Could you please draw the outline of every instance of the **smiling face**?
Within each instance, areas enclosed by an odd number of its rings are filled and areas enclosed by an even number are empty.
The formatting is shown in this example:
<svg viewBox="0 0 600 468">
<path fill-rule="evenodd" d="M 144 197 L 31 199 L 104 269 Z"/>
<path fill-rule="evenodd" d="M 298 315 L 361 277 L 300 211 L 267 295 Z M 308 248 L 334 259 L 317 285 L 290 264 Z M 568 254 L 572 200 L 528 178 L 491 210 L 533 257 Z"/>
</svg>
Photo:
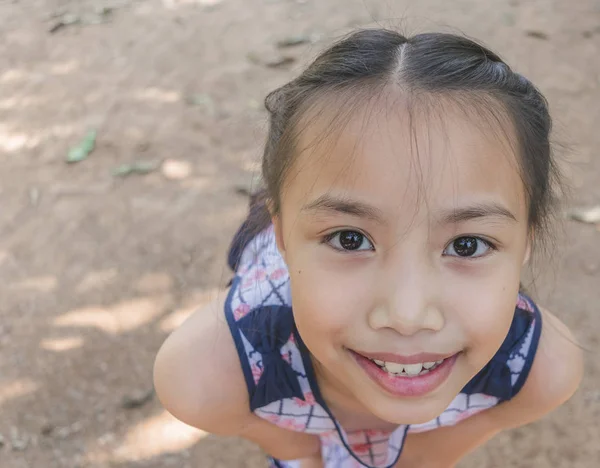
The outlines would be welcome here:
<svg viewBox="0 0 600 468">
<path fill-rule="evenodd" d="M 360 112 L 332 139 L 320 139 L 327 125 L 316 118 L 300 138 L 297 147 L 310 149 L 299 154 L 284 184 L 279 215 L 273 217 L 279 246 L 290 271 L 294 315 L 300 335 L 311 353 L 323 392 L 386 421 L 405 424 L 425 422 L 440 414 L 465 385 L 497 352 L 510 326 L 517 297 L 521 269 L 528 252 L 527 206 L 515 156 L 486 126 L 477 125 L 465 114 L 448 105 L 437 116 L 415 117 L 411 126 L 402 112 Z"/>
</svg>

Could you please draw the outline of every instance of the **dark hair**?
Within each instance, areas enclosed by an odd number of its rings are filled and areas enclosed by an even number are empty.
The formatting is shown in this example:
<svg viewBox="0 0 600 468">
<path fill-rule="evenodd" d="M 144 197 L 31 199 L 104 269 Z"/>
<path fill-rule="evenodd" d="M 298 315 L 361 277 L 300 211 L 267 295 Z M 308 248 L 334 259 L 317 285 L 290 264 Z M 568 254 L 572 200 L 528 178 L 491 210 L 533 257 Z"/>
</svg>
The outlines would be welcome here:
<svg viewBox="0 0 600 468">
<path fill-rule="evenodd" d="M 450 34 L 435 33 L 421 34 L 408 38 L 395 31 L 383 29 L 372 29 L 353 32 L 319 55 L 301 75 L 268 95 L 264 103 L 270 115 L 270 125 L 262 162 L 262 174 L 265 187 L 251 199 L 251 214 L 236 236 L 230 255 L 230 264 L 234 269 L 240 253 L 247 242 L 270 223 L 270 217 L 265 204 L 267 200 L 273 213 L 279 212 L 282 186 L 294 161 L 298 127 L 311 104 L 317 103 L 320 97 L 330 94 L 350 91 L 350 96 L 359 96 L 365 92 L 375 95 L 391 84 L 399 85 L 403 91 L 411 95 L 448 97 L 466 107 L 495 107 L 509 119 L 512 125 L 518 158 L 519 169 L 528 203 L 528 220 L 530 228 L 536 232 L 536 244 L 545 233 L 554 203 L 554 182 L 560 182 L 558 168 L 553 159 L 550 142 L 551 120 L 546 99 L 529 80 L 512 70 L 498 55 L 470 39 Z"/>
</svg>

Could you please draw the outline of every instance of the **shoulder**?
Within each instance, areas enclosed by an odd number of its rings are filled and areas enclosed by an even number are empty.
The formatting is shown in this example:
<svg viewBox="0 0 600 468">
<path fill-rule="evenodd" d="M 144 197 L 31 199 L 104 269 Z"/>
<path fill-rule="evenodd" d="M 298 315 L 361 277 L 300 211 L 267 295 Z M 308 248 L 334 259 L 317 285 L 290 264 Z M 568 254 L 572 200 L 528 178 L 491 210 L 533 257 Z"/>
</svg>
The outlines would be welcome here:
<svg viewBox="0 0 600 468">
<path fill-rule="evenodd" d="M 503 428 L 515 427 L 523 425 L 538 419 L 567 401 L 576 391 L 581 381 L 583 374 L 583 356 L 580 348 L 571 332 L 556 316 L 544 309 L 540 308 L 544 323 L 533 363 L 526 380 L 523 386 L 513 399 L 498 406 L 493 413 L 499 425 Z"/>
<path fill-rule="evenodd" d="M 553 407 L 558 406 L 570 398 L 576 391 L 583 376 L 583 353 L 575 338 L 567 326 L 554 315 L 541 307 L 544 324 L 536 355 L 530 375 L 523 389 L 529 398 L 534 398 L 538 400 L 539 404 Z"/>
<path fill-rule="evenodd" d="M 291 459 L 306 457 L 319 453 L 320 447 L 317 436 L 302 434 L 281 428 L 257 416 L 250 411 L 250 398 L 241 360 L 225 315 L 225 292 L 220 298 L 192 315 L 183 325 L 170 335 L 158 352 L 154 367 L 154 381 L 157 394 L 165 409 L 178 419 L 189 425 L 215 434 L 240 436 L 256 443 L 266 452 L 278 458 Z"/>
<path fill-rule="evenodd" d="M 165 409 L 182 421 L 195 427 L 212 432 L 229 435 L 237 435 L 253 416 L 249 410 L 248 395 L 238 355 L 224 315 L 225 291 L 219 298 L 195 313 L 182 325 L 168 337 L 158 352 L 154 366 L 154 381 L 157 394 Z"/>
</svg>

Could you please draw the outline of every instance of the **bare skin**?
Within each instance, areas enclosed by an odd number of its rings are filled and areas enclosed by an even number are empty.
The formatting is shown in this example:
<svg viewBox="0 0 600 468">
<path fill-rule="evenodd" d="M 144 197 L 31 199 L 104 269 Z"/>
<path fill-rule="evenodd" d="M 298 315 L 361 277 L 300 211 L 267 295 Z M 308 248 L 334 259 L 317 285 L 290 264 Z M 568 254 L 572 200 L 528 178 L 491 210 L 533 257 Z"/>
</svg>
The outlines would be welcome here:
<svg viewBox="0 0 600 468">
<path fill-rule="evenodd" d="M 216 302 L 196 313 L 168 338 L 157 356 L 155 367 L 155 385 L 161 402 L 174 416 L 191 425 L 217 434 L 241 436 L 256 443 L 267 453 L 281 459 L 303 459 L 303 468 L 322 467 L 318 437 L 279 428 L 255 416 L 248 411 L 248 398 L 239 361 L 222 315 L 222 302 Z M 567 400 L 574 392 L 582 375 L 582 356 L 567 328 L 549 312 L 544 312 L 545 325 L 532 371 L 525 386 L 515 399 L 472 417 L 454 426 L 416 434 L 409 434 L 398 468 L 450 468 L 468 453 L 501 431 L 521 426 L 541 417 Z M 209 361 L 198 360 L 197 356 L 207 352 L 214 353 L 215 358 Z M 437 449 L 435 453 L 430 450 L 431 444 L 436 444 Z M 190 374 L 189 367 L 194 366 L 197 371 Z"/>
<path fill-rule="evenodd" d="M 401 118 L 386 116 L 384 120 L 359 118 L 350 123 L 336 143 L 306 156 L 282 197 L 281 211 L 273 217 L 278 246 L 290 272 L 294 317 L 299 331 L 313 358 L 322 395 L 346 431 L 361 429 L 392 429 L 398 425 L 423 423 L 439 415 L 466 384 L 497 352 L 512 321 L 522 266 L 528 261 L 531 237 L 527 223 L 527 205 L 513 154 L 506 154 L 507 148 L 457 113 L 442 121 L 428 121 L 427 132 L 420 136 L 419 177 L 414 177 L 414 159 L 401 150 L 410 147 L 410 137 Z M 303 468 L 321 467 L 319 438 L 315 436 L 286 431 L 249 412 L 247 392 L 235 347 L 224 319 L 222 302 L 194 315 L 166 341 L 155 362 L 155 385 L 162 403 L 173 415 L 187 423 L 213 433 L 242 436 L 260 445 L 268 454 L 281 459 L 302 459 Z M 582 356 L 565 325 L 546 311 L 538 352 L 527 382 L 516 398 L 452 426 L 416 434 L 409 434 L 398 467 L 447 468 L 454 466 L 462 457 L 504 429 L 521 426 L 539 418 L 567 400 L 575 392 L 582 375 Z M 407 353 L 455 353 L 459 356 L 449 377 L 436 389 L 418 397 L 398 398 L 379 386 L 349 357 L 349 350 Z M 453 240 L 467 235 L 478 239 L 477 256 L 466 259 L 456 255 Z M 342 252 L 336 236 L 340 229 L 360 233 L 361 245 L 357 251 Z M 312 136 L 309 129 L 299 147 L 309 147 Z"/>
</svg>

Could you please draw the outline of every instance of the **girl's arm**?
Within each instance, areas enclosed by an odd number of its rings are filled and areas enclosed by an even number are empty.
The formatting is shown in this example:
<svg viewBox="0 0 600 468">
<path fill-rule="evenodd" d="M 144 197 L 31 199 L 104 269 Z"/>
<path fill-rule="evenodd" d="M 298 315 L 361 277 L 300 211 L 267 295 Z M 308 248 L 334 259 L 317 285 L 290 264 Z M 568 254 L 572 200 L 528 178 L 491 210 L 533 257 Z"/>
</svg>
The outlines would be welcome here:
<svg viewBox="0 0 600 468">
<path fill-rule="evenodd" d="M 522 426 L 543 417 L 569 399 L 575 392 L 581 380 L 583 372 L 583 360 L 581 351 L 567 327 L 549 312 L 542 310 L 544 322 L 538 349 L 529 375 L 525 384 L 519 393 L 511 400 L 473 416 L 453 426 L 436 429 L 428 432 L 409 434 L 403 452 L 397 465 L 398 468 L 451 468 L 468 453 L 484 443 L 503 430 Z"/>
<path fill-rule="evenodd" d="M 282 429 L 250 413 L 248 393 L 237 352 L 225 318 L 223 302 L 226 292 L 221 299 L 195 313 L 165 341 L 157 355 L 154 368 L 154 380 L 157 394 L 165 409 L 178 419 L 192 426 L 214 434 L 239 436 L 254 442 L 270 455 L 283 460 L 317 457 L 320 453 L 320 442 L 317 436 Z"/>
</svg>

